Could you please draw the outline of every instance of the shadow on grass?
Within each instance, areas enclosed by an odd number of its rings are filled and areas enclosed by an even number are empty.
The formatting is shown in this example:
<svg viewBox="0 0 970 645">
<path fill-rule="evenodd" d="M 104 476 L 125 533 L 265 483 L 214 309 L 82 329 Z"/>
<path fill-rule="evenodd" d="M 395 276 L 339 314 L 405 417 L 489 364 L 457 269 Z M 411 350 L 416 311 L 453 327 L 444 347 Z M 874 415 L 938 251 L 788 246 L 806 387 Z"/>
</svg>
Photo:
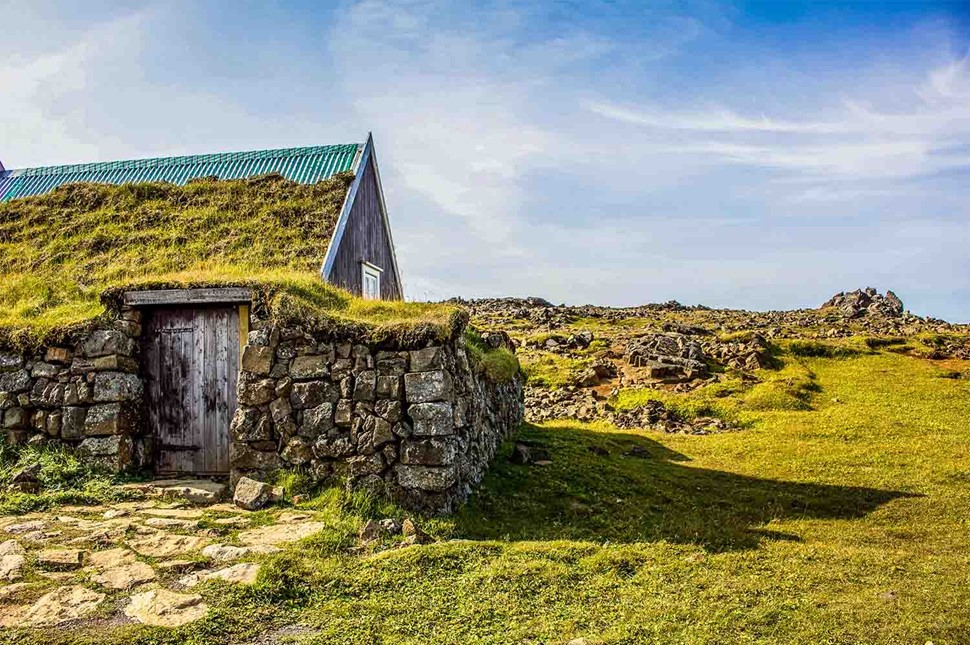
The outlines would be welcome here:
<svg viewBox="0 0 970 645">
<path fill-rule="evenodd" d="M 662 541 L 699 545 L 710 551 L 755 549 L 762 540 L 796 540 L 800 538 L 768 530 L 764 526 L 769 520 L 799 518 L 822 519 L 859 519 L 895 498 L 917 496 L 911 493 L 866 488 L 768 480 L 683 465 L 688 458 L 645 437 L 631 434 L 592 431 L 569 427 L 539 427 L 527 425 L 521 429 L 520 438 L 548 448 L 553 464 L 524 466 L 509 463 L 510 445 L 504 446 L 478 492 L 456 518 L 459 537 L 477 539 L 538 540 L 562 539 L 620 543 Z"/>
</svg>

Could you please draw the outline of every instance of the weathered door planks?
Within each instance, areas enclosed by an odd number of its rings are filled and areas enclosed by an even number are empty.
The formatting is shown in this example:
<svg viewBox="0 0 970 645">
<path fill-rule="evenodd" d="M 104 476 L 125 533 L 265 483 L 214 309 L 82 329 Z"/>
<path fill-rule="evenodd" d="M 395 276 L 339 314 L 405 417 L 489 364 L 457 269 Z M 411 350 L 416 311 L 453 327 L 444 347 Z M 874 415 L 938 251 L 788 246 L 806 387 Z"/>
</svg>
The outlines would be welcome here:
<svg viewBox="0 0 970 645">
<path fill-rule="evenodd" d="M 159 308 L 150 312 L 147 321 L 144 354 L 146 359 L 147 415 L 154 437 L 156 473 L 222 474 L 228 472 L 229 425 L 236 408 L 236 381 L 239 364 L 239 314 L 234 307 Z"/>
</svg>

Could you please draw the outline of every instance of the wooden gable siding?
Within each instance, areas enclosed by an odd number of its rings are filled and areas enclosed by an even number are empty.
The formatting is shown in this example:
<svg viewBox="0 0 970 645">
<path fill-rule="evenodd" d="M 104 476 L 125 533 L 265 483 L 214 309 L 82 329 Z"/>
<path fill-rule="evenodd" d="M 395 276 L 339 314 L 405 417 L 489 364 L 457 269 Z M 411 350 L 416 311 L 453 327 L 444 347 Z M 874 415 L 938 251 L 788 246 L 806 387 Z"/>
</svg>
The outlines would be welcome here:
<svg viewBox="0 0 970 645">
<path fill-rule="evenodd" d="M 358 295 L 362 293 L 362 272 L 361 263 L 365 261 L 382 269 L 381 280 L 381 298 L 389 300 L 399 300 L 403 298 L 403 293 L 394 270 L 393 249 L 383 222 L 377 178 L 372 161 L 368 160 L 358 189 L 348 217 L 346 227 L 340 240 L 328 281 Z"/>
</svg>

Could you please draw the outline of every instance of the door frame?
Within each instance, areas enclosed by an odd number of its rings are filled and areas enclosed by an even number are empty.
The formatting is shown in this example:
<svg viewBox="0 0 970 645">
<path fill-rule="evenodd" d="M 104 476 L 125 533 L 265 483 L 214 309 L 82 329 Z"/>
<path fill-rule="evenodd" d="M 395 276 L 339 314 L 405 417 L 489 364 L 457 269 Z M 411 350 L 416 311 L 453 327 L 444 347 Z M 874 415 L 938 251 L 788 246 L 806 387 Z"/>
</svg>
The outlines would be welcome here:
<svg viewBox="0 0 970 645">
<path fill-rule="evenodd" d="M 246 288 L 229 287 L 224 288 L 173 289 L 159 290 L 128 291 L 123 294 L 123 302 L 126 306 L 141 310 L 150 315 L 155 311 L 176 307 L 180 308 L 209 307 L 236 308 L 238 315 L 239 353 L 240 369 L 243 350 L 248 343 L 252 295 L 251 290 Z M 158 464 L 160 446 L 157 440 L 157 428 L 148 427 L 150 417 L 146 409 L 144 439 L 151 442 L 151 465 L 154 472 Z M 227 476 L 229 471 L 216 473 L 208 472 L 192 472 L 193 475 Z M 145 405 L 149 405 L 149 397 L 145 396 Z M 146 361 L 143 356 L 141 363 L 144 369 Z M 235 377 L 238 383 L 238 369 Z M 146 337 L 142 340 L 150 342 Z M 184 475 L 190 473 L 178 473 Z"/>
</svg>

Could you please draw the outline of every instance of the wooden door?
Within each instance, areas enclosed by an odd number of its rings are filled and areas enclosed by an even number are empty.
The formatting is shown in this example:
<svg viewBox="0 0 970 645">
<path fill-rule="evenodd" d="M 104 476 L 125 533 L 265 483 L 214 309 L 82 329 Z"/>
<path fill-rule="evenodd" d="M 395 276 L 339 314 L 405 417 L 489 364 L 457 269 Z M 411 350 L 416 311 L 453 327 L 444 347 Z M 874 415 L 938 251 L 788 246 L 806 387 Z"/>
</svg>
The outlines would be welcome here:
<svg viewBox="0 0 970 645">
<path fill-rule="evenodd" d="M 237 406 L 236 392 L 240 347 L 239 310 L 235 307 L 196 307 L 192 308 L 162 308 L 154 310 L 148 317 L 144 337 L 146 345 L 144 349 L 148 420 L 154 436 L 155 472 L 159 474 L 223 474 L 228 472 L 229 424 Z"/>
</svg>

